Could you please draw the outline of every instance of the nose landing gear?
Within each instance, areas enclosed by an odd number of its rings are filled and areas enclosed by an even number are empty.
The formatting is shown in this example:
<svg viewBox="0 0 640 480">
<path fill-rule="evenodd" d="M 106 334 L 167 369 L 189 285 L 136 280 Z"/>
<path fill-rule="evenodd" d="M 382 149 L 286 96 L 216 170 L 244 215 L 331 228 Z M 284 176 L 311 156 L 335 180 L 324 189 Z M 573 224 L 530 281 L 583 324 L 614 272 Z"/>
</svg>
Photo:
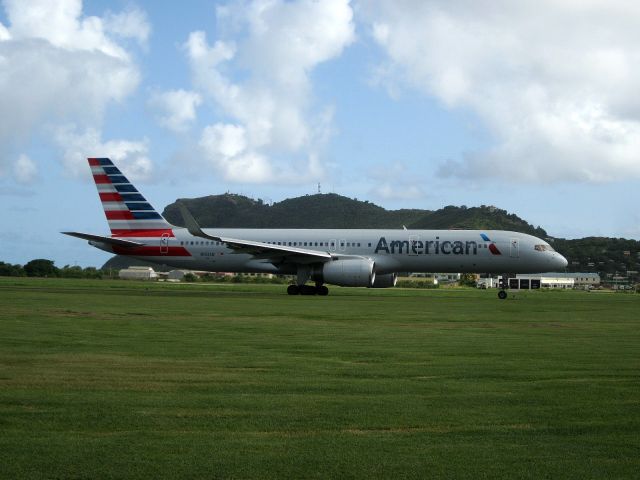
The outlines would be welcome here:
<svg viewBox="0 0 640 480">
<path fill-rule="evenodd" d="M 500 279 L 499 282 L 499 286 L 500 290 L 498 293 L 498 298 L 502 300 L 506 299 L 507 297 L 507 292 L 506 290 L 509 286 L 509 279 L 508 274 L 503 274 Z"/>
</svg>

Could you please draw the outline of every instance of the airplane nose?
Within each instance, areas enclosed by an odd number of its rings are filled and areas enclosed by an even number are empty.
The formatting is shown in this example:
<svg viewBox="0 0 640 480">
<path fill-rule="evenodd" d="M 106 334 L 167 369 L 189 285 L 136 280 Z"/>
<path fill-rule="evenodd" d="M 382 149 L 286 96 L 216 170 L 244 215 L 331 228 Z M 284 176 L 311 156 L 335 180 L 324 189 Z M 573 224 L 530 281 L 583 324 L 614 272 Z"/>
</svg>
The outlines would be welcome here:
<svg viewBox="0 0 640 480">
<path fill-rule="evenodd" d="M 558 268 L 563 268 L 567 267 L 568 263 L 567 259 L 563 256 L 559 254 L 555 254 L 557 255 L 556 259 L 558 266 Z"/>
</svg>

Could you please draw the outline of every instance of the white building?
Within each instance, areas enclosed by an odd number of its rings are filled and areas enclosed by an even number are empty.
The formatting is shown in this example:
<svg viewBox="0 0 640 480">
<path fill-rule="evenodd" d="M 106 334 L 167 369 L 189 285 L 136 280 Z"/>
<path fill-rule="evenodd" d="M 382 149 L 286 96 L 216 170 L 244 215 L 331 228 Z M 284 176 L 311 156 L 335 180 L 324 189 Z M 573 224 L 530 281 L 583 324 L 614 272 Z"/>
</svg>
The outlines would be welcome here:
<svg viewBox="0 0 640 480">
<path fill-rule="evenodd" d="M 498 283 L 498 278 L 489 277 L 487 278 L 482 278 L 478 279 L 476 283 L 476 287 L 481 289 L 496 288 L 499 286 Z"/>
<path fill-rule="evenodd" d="M 557 274 L 543 274 L 539 276 L 540 284 L 541 288 L 565 289 L 569 289 L 574 288 L 575 284 L 575 279 L 571 277 L 558 276 Z M 522 278 L 519 274 L 517 278 Z"/>
<path fill-rule="evenodd" d="M 578 288 L 589 289 L 600 285 L 600 276 L 596 273 L 587 273 L 581 272 L 569 273 L 550 272 L 538 274 L 518 274 L 514 277 L 509 278 L 509 289 L 536 289 L 540 288 L 561 289 Z"/>
<path fill-rule="evenodd" d="M 432 281 L 436 285 L 440 283 L 444 284 L 449 283 L 454 283 L 460 281 L 461 277 L 461 273 L 412 273 L 408 276 L 411 278 L 423 278 Z"/>
<path fill-rule="evenodd" d="M 582 287 L 596 287 L 600 285 L 600 278 L 599 274 L 590 272 L 576 272 L 566 274 L 574 277 L 575 283 L 575 288 Z"/>
<path fill-rule="evenodd" d="M 119 279 L 142 280 L 154 280 L 158 278 L 158 274 L 154 271 L 152 267 L 138 266 L 132 266 L 126 269 L 121 269 L 119 272 Z"/>
<path fill-rule="evenodd" d="M 181 281 L 183 280 L 185 275 L 191 272 L 188 270 L 171 270 L 168 274 L 167 279 L 170 281 Z"/>
</svg>

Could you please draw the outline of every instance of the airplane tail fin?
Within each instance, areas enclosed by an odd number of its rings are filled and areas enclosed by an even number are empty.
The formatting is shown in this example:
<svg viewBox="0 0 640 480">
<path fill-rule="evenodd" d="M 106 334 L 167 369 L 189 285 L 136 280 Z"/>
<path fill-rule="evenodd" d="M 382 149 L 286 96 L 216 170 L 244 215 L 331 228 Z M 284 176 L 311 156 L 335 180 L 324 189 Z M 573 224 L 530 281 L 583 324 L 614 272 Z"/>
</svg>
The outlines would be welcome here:
<svg viewBox="0 0 640 480">
<path fill-rule="evenodd" d="M 172 226 L 159 214 L 112 162 L 109 158 L 87 158 L 91 169 L 111 232 L 112 236 L 147 237 L 158 237 L 166 235 L 173 236 Z"/>
</svg>

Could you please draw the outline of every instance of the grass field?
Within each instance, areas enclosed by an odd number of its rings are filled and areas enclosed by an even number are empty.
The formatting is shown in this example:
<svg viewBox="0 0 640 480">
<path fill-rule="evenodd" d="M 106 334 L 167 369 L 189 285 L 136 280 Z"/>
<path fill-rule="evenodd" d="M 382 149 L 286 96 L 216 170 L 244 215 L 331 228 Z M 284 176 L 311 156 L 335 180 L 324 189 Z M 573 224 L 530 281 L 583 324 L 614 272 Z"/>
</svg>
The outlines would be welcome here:
<svg viewBox="0 0 640 480">
<path fill-rule="evenodd" d="M 0 476 L 4 478 L 327 478 L 638 478 L 640 474 L 640 295 L 575 292 L 528 292 L 499 302 L 494 291 L 332 289 L 330 297 L 288 297 L 281 286 L 151 284 L 114 281 L 20 279 L 0 278 Z"/>
</svg>

